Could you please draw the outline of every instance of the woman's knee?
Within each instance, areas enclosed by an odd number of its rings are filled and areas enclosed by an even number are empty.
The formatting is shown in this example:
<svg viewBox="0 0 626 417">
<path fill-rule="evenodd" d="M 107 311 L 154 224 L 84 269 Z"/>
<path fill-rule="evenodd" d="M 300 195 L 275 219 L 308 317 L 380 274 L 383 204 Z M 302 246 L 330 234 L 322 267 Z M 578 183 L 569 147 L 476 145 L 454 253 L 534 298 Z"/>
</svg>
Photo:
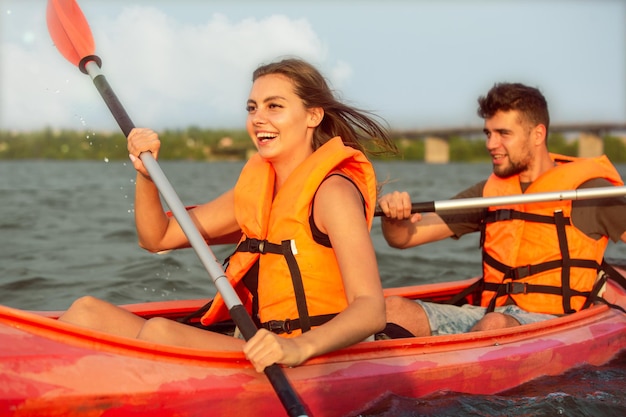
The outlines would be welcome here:
<svg viewBox="0 0 626 417">
<path fill-rule="evenodd" d="M 85 295 L 75 300 L 70 307 L 70 309 L 79 310 L 86 310 L 86 311 L 94 309 L 97 305 L 101 303 L 102 301 L 95 297 L 90 295 Z"/>
<path fill-rule="evenodd" d="M 100 319 L 104 313 L 106 309 L 107 303 L 93 296 L 87 295 L 79 298 L 74 301 L 66 313 L 70 313 L 79 316 L 83 317 L 85 319 L 96 318 Z"/>
<path fill-rule="evenodd" d="M 160 317 L 155 317 L 147 320 L 143 325 L 137 336 L 138 339 L 157 342 L 158 341 L 163 341 L 166 337 L 170 336 L 172 332 L 171 325 L 172 321 L 168 319 Z"/>
<path fill-rule="evenodd" d="M 82 325 L 87 327 L 91 327 L 101 319 L 103 314 L 105 302 L 95 297 L 87 295 L 88 296 L 83 296 L 75 300 L 65 312 L 59 317 L 59 321 L 67 322 Z"/>
</svg>

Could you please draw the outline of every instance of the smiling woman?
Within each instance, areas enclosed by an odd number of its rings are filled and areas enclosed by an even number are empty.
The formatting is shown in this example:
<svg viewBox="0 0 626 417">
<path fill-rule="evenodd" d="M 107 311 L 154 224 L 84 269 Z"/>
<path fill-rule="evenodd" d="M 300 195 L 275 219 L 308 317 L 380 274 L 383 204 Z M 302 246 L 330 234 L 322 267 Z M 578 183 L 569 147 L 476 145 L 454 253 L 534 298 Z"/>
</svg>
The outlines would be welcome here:
<svg viewBox="0 0 626 417">
<path fill-rule="evenodd" d="M 89 298 L 80 299 L 59 320 L 159 342 L 200 348 L 218 343 L 223 348 L 244 351 L 259 371 L 274 362 L 295 366 L 312 357 L 362 340 L 385 327 L 380 279 L 369 232 L 376 203 L 377 186 L 373 168 L 362 152 L 365 143 L 372 140 L 381 145 L 380 151 L 396 150 L 385 130 L 365 113 L 337 101 L 322 76 L 314 67 L 299 59 L 288 59 L 261 66 L 254 74 L 248 102 L 247 129 L 259 152 L 246 164 L 234 189 L 211 201 L 189 211 L 196 225 L 210 244 L 240 242 L 226 272 L 238 291 L 248 292 L 254 301 L 249 307 L 258 325 L 273 330 L 286 316 L 291 324 L 285 336 L 296 337 L 291 341 L 262 330 L 249 340 L 245 347 L 241 341 L 167 321 L 139 320 L 114 306 Z M 135 204 L 137 229 L 141 246 L 154 252 L 186 246 L 189 242 L 176 219 L 165 217 L 155 185 L 140 158 L 148 152 L 158 158 L 161 143 L 156 133 L 148 129 L 133 129 L 128 138 L 128 147 L 137 175 Z M 218 297 L 202 321 L 206 326 L 224 318 L 223 301 Z M 110 326 L 101 317 L 111 317 L 115 326 Z M 361 253 L 357 262 L 350 254 Z"/>
<path fill-rule="evenodd" d="M 248 103 L 248 131 L 259 152 L 247 162 L 234 188 L 210 202 L 185 210 L 156 162 L 161 144 L 157 134 L 152 129 L 136 129 L 100 71 L 101 61 L 93 52 L 91 34 L 79 9 L 72 9 L 73 1 L 49 0 L 48 18 L 51 34 L 66 57 L 91 77 L 128 139 L 129 156 L 137 172 L 135 200 L 135 218 L 140 245 L 154 253 L 192 245 L 216 283 L 219 293 L 201 322 L 207 327 L 222 320 L 228 312 L 242 332 L 247 343 L 238 338 L 197 328 L 161 317 L 143 318 L 113 304 L 88 296 L 78 299 L 57 320 L 120 336 L 197 349 L 218 347 L 223 350 L 242 351 L 258 371 L 268 374 L 287 408 L 297 410 L 291 415 L 302 415 L 303 411 L 277 363 L 295 367 L 315 356 L 345 347 L 371 337 L 385 326 L 383 293 L 370 234 L 377 195 L 376 177 L 371 163 L 362 152 L 365 142 L 374 141 L 384 152 L 396 150 L 385 129 L 367 113 L 337 102 L 321 74 L 306 61 L 289 59 L 259 67 L 255 73 Z M 225 272 L 219 268 L 206 244 L 235 243 L 240 240 Z M 159 192 L 163 195 L 175 216 L 165 215 Z M 249 302 L 243 306 L 230 283 Z"/>
</svg>

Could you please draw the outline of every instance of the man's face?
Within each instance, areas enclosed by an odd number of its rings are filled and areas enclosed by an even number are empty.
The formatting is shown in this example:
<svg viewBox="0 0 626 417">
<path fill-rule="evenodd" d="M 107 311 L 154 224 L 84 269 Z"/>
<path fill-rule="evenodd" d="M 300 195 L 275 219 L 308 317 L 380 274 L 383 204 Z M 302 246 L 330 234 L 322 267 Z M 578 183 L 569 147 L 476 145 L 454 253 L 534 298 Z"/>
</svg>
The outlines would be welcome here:
<svg viewBox="0 0 626 417">
<path fill-rule="evenodd" d="M 523 174 L 529 170 L 532 164 L 534 158 L 533 149 L 531 145 L 531 136 L 532 128 L 528 123 L 524 122 L 519 112 L 515 110 L 509 111 L 499 111 L 491 118 L 485 119 L 483 132 L 486 134 L 486 146 L 492 158 L 493 170 L 494 174 L 502 178 L 506 178 L 518 174 Z"/>
</svg>

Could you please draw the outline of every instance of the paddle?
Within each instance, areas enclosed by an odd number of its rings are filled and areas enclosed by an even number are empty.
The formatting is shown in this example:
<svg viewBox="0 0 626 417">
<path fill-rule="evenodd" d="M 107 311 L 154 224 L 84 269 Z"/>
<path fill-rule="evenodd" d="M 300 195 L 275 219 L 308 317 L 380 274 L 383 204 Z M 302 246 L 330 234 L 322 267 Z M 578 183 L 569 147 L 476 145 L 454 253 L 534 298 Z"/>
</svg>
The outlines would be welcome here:
<svg viewBox="0 0 626 417">
<path fill-rule="evenodd" d="M 94 55 L 95 46 L 89 25 L 75 0 L 49 0 L 47 8 L 47 24 L 52 40 L 63 56 L 73 64 L 78 66 L 82 72 L 89 75 L 126 137 L 134 127 L 133 123 L 100 70 L 101 66 L 101 59 Z M 233 320 L 247 341 L 256 333 L 257 328 L 225 275 L 224 271 L 193 222 L 182 203 L 152 154 L 144 151 L 140 158 L 164 199 L 186 235 L 199 258 L 214 282 L 217 289 L 223 298 Z M 275 364 L 266 368 L 265 372 L 289 416 L 306 416 L 306 410 L 288 381 L 281 367 Z"/>
<path fill-rule="evenodd" d="M 532 203 L 541 202 L 571 200 L 580 200 L 608 198 L 626 195 L 626 186 L 614 186 L 612 187 L 603 187 L 582 189 L 566 191 L 562 191 L 535 193 L 515 195 L 490 197 L 464 198 L 448 200 L 413 203 L 411 207 L 411 213 L 434 212 L 440 212 L 452 210 L 480 208 L 502 205 Z M 384 216 L 382 209 L 377 208 L 375 212 L 375 216 Z"/>
</svg>

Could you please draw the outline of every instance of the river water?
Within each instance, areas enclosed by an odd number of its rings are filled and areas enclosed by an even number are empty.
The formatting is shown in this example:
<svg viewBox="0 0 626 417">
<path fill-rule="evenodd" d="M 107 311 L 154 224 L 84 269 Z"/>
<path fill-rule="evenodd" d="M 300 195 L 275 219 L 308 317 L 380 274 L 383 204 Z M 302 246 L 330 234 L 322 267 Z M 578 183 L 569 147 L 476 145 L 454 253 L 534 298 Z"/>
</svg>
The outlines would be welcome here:
<svg viewBox="0 0 626 417">
<path fill-rule="evenodd" d="M 0 304 L 31 310 L 58 310 L 67 308 L 74 299 L 87 293 L 118 304 L 212 296 L 215 292 L 211 279 L 191 248 L 162 255 L 150 254 L 137 246 L 133 217 L 134 170 L 130 164 L 122 161 L 0 161 Z M 471 396 L 448 393 L 421 400 L 391 397 L 374 404 L 365 416 L 553 416 L 626 416 L 626 354 L 606 366 L 577 369 L 563 376 L 542 379 L 497 396 Z M 381 235 L 379 219 L 375 219 L 372 233 L 379 260 L 381 276 L 385 287 L 463 279 L 480 274 L 478 236 L 470 235 L 456 241 L 448 240 L 405 251 L 388 248 Z M 443 165 L 430 165 L 418 162 L 376 162 L 378 181 L 385 181 L 384 192 L 396 189 L 409 191 L 415 201 L 443 200 L 489 175 L 491 164 L 456 163 Z M 232 187 L 242 166 L 242 162 L 165 162 L 160 165 L 185 205 L 201 203 Z M 626 260 L 626 244 L 610 244 L 606 257 Z M 232 246 L 211 248 L 221 260 L 230 253 Z M 617 167 L 626 178 L 626 164 Z"/>
</svg>

